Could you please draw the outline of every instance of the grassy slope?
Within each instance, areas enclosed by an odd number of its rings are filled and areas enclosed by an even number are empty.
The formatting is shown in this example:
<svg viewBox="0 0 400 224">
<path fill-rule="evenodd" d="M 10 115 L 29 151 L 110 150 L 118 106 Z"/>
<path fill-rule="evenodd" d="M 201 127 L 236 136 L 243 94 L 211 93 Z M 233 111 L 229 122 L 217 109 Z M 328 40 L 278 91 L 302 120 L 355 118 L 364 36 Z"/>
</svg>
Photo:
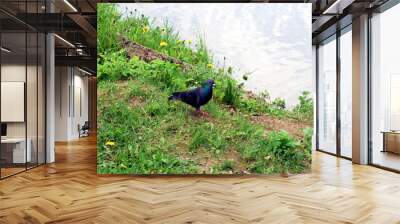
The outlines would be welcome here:
<svg viewBox="0 0 400 224">
<path fill-rule="evenodd" d="M 310 113 L 303 103 L 293 110 L 282 109 L 280 104 L 274 101 L 266 101 L 257 97 L 248 97 L 230 76 L 232 68 L 215 69 L 211 66 L 212 60 L 204 44 L 200 43 L 192 49 L 190 42 L 180 42 L 178 36 L 169 25 L 161 28 L 152 26 L 147 17 L 136 15 L 121 19 L 114 5 L 100 4 L 98 8 L 98 49 L 100 56 L 98 60 L 98 92 L 99 129 L 98 140 L 98 173 L 138 173 L 142 174 L 155 173 L 238 173 L 246 172 L 265 173 L 275 173 L 280 171 L 278 155 L 283 153 L 290 162 L 288 167 L 291 172 L 300 172 L 307 168 L 309 163 L 309 135 L 306 141 L 301 142 L 284 132 L 268 132 L 269 128 L 251 121 L 252 115 L 256 114 L 300 121 L 310 121 Z M 193 109 L 179 102 L 168 102 L 167 98 L 171 92 L 186 89 L 197 85 L 207 78 L 215 78 L 217 85 L 213 100 L 203 108 L 211 115 L 206 118 L 193 117 Z M 146 63 L 136 58 L 127 60 L 124 52 L 117 44 L 116 33 L 120 33 L 141 44 L 192 64 L 194 68 L 189 71 L 184 71 L 177 65 L 159 61 Z M 297 148 L 293 154 L 285 153 L 285 148 Z M 106 145 L 107 141 L 115 142 L 115 145 Z M 166 42 L 168 46 L 159 46 L 162 41 Z"/>
</svg>

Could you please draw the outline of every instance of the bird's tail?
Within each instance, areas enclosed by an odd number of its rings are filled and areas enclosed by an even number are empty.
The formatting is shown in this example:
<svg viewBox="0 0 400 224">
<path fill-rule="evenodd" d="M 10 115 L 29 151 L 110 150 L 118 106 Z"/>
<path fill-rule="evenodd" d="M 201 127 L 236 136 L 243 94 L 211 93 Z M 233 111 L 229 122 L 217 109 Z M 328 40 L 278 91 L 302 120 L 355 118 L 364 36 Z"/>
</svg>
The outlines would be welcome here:
<svg viewBox="0 0 400 224">
<path fill-rule="evenodd" d="M 170 100 L 177 100 L 181 99 L 180 96 L 181 93 L 179 92 L 176 92 L 172 93 L 172 95 L 167 99 Z"/>
</svg>

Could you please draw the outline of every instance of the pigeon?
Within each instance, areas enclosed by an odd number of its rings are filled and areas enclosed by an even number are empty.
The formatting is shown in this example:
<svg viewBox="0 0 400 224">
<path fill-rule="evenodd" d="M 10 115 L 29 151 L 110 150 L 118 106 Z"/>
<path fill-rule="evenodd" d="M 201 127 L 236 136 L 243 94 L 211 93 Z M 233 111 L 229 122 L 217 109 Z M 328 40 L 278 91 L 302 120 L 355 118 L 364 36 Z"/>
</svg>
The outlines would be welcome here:
<svg viewBox="0 0 400 224">
<path fill-rule="evenodd" d="M 213 92 L 213 88 L 215 84 L 213 80 L 209 79 L 200 87 L 183 92 L 175 92 L 167 99 L 170 100 L 179 100 L 185 103 L 190 105 L 195 108 L 197 113 L 202 114 L 207 114 L 205 113 L 200 111 L 200 107 L 206 104 L 211 100 Z"/>
</svg>

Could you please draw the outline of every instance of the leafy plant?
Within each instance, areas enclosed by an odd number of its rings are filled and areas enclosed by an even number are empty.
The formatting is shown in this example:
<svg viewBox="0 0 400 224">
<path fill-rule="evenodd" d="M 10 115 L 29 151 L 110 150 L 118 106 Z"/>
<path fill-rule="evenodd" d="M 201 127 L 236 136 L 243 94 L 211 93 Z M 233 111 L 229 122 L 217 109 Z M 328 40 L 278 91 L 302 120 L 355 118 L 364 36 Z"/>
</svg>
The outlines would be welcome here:
<svg viewBox="0 0 400 224">
<path fill-rule="evenodd" d="M 276 98 L 276 100 L 275 98 L 273 102 L 272 100 L 272 106 L 278 109 L 282 109 L 282 110 L 286 108 L 286 103 L 284 99 L 280 98 Z"/>
<path fill-rule="evenodd" d="M 237 88 L 236 84 L 233 80 L 229 79 L 227 81 L 227 86 L 226 86 L 224 95 L 222 101 L 223 99 L 223 102 L 231 105 L 236 106 L 240 104 L 240 99 L 241 93 L 239 88 Z"/>
<path fill-rule="evenodd" d="M 298 150 L 300 146 L 300 143 L 292 137 L 285 131 L 273 131 L 269 133 L 267 141 L 268 152 L 272 156 L 272 160 L 277 166 L 282 174 L 285 174 L 291 169 L 297 170 L 302 167 L 302 164 L 304 160 L 304 154 Z"/>
<path fill-rule="evenodd" d="M 98 59 L 98 80 L 126 80 L 133 77 L 140 75 L 148 66 L 147 64 L 137 58 L 133 58 L 128 60 L 126 56 L 125 50 L 119 50 L 115 52 L 108 52 L 104 54 L 100 54 L 100 56 Z"/>
<path fill-rule="evenodd" d="M 306 91 L 304 91 L 301 93 L 303 94 L 298 97 L 299 103 L 299 104 L 294 107 L 293 110 L 294 112 L 302 114 L 306 117 L 312 118 L 313 116 L 313 100 L 311 96 L 310 97 L 310 92 Z"/>
<path fill-rule="evenodd" d="M 311 128 L 305 128 L 303 132 L 304 134 L 304 136 L 302 140 L 302 147 L 305 155 L 307 159 L 307 160 L 311 161 L 311 155 L 312 143 L 313 129 Z"/>
</svg>

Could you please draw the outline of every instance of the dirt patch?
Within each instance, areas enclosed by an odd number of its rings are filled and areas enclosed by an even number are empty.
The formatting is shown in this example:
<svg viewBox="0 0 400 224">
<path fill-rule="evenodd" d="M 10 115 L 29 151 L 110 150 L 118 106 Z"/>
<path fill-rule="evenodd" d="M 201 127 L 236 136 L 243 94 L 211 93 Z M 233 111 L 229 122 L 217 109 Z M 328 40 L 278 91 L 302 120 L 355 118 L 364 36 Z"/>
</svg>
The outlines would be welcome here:
<svg viewBox="0 0 400 224">
<path fill-rule="evenodd" d="M 278 118 L 264 115 L 259 115 L 261 116 L 252 116 L 251 118 L 252 122 L 257 123 L 262 125 L 269 131 L 275 131 L 284 130 L 298 139 L 302 139 L 304 135 L 303 131 L 305 128 L 312 127 L 312 124 L 311 124 L 301 121 L 290 119 L 287 118 L 283 120 Z"/>
<path fill-rule="evenodd" d="M 128 82 L 126 81 L 122 81 L 118 80 L 120 81 L 116 81 L 116 85 L 118 89 L 115 93 L 111 91 L 113 90 L 108 89 L 102 90 L 97 89 L 97 93 L 98 99 L 101 99 L 107 102 L 107 101 L 111 101 L 119 98 L 124 97 L 126 90 L 128 86 Z"/>
<path fill-rule="evenodd" d="M 130 99 L 130 103 L 131 107 L 134 107 L 143 106 L 145 101 L 142 97 L 133 96 L 135 97 L 133 97 Z"/>
<path fill-rule="evenodd" d="M 182 61 L 164 54 L 162 54 L 150 48 L 141 45 L 133 41 L 132 41 L 125 37 L 120 35 L 119 37 L 119 41 L 121 45 L 121 46 L 125 48 L 128 55 L 131 58 L 135 56 L 139 57 L 140 59 L 145 61 L 148 62 L 158 59 L 158 60 L 167 61 L 182 66 L 182 68 L 186 70 L 192 67 L 191 66 L 191 65 L 186 63 Z"/>
<path fill-rule="evenodd" d="M 189 117 L 190 115 L 192 120 L 193 118 L 193 120 L 198 122 L 201 121 L 199 122 L 204 122 L 206 121 L 211 123 L 215 123 L 217 122 L 215 118 L 212 115 L 208 114 L 199 114 L 194 110 L 190 112 L 189 113 Z"/>
<path fill-rule="evenodd" d="M 175 149 L 174 154 L 182 160 L 190 160 L 195 161 L 198 167 L 198 174 L 211 174 L 211 171 L 214 166 L 220 166 L 224 161 L 229 160 L 234 161 L 234 166 L 232 171 L 225 171 L 226 173 L 237 174 L 249 173 L 246 168 L 247 164 L 245 160 L 241 156 L 239 152 L 234 149 L 227 149 L 219 155 L 217 155 L 203 147 L 197 149 L 191 153 L 188 149 L 188 145 L 182 142 L 188 142 L 186 141 L 180 141 Z"/>
<path fill-rule="evenodd" d="M 261 97 L 259 96 L 254 93 L 250 91 L 245 91 L 245 95 L 250 99 L 258 99 Z"/>
<path fill-rule="evenodd" d="M 188 148 L 189 148 L 189 146 L 182 142 L 189 142 L 188 138 L 187 141 L 183 141 L 177 142 L 177 147 L 176 147 L 174 152 L 173 153 L 182 160 L 191 160 L 195 162 L 198 166 L 200 175 L 201 174 L 205 174 L 210 173 L 210 170 L 209 170 L 216 160 L 215 156 L 209 151 L 208 151 L 203 148 L 196 149 L 195 152 L 191 153 Z"/>
<path fill-rule="evenodd" d="M 117 82 L 116 80 L 116 85 L 121 88 L 124 88 L 128 86 L 128 81 L 122 80 L 118 80 Z"/>
<path fill-rule="evenodd" d="M 243 174 L 244 173 L 248 173 L 247 169 L 246 168 L 248 164 L 247 163 L 242 157 L 238 151 L 232 149 L 228 151 L 227 151 L 224 157 L 226 160 L 230 160 L 234 161 L 234 172 L 237 173 Z"/>
<path fill-rule="evenodd" d="M 201 149 L 202 153 L 202 157 L 196 159 L 198 159 L 199 163 L 198 162 L 200 173 L 208 174 L 212 173 L 211 171 L 214 166 L 221 166 L 225 161 L 229 160 L 234 162 L 234 165 L 232 170 L 228 170 L 222 171 L 224 170 L 217 171 L 220 172 L 230 174 L 239 174 L 248 173 L 247 169 L 246 168 L 246 162 L 242 159 L 240 155 L 237 151 L 233 149 L 229 149 L 224 152 L 223 153 L 223 154 L 217 156 L 211 152 L 206 151 L 206 149 Z"/>
</svg>

